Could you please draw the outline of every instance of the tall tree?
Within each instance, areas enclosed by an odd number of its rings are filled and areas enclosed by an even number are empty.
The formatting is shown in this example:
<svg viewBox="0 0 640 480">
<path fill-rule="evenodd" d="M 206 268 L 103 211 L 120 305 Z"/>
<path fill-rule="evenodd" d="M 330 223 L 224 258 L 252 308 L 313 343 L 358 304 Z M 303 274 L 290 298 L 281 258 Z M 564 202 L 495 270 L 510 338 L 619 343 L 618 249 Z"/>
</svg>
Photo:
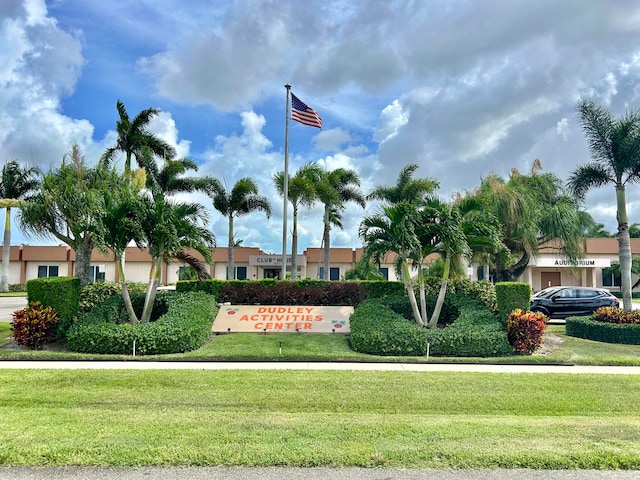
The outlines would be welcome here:
<svg viewBox="0 0 640 480">
<path fill-rule="evenodd" d="M 147 187 L 150 193 L 143 197 L 142 229 L 152 262 L 143 310 L 140 321 L 144 323 L 150 320 L 160 280 L 163 260 L 172 257 L 185 258 L 185 249 L 190 248 L 201 254 L 207 263 L 211 263 L 212 251 L 215 246 L 215 237 L 206 227 L 208 217 L 203 206 L 194 202 L 179 202 L 171 199 L 170 195 L 176 193 L 192 192 L 197 190 L 206 191 L 210 188 L 210 178 L 183 176 L 186 172 L 197 169 L 196 165 L 188 159 L 166 160 L 161 169 L 157 167 L 149 152 L 143 152 L 142 161 L 147 174 Z"/>
<path fill-rule="evenodd" d="M 409 271 L 409 259 L 422 258 L 423 248 L 417 233 L 418 221 L 418 210 L 415 205 L 408 202 L 404 201 L 391 205 L 385 204 L 380 207 L 377 212 L 363 219 L 359 228 L 359 235 L 363 241 L 365 261 L 373 260 L 378 266 L 384 257 L 389 253 L 395 254 L 395 268 L 397 276 L 402 280 L 409 299 L 416 323 L 422 326 L 426 326 L 424 316 L 420 311 L 415 294 L 414 284 Z"/>
<path fill-rule="evenodd" d="M 135 157 L 139 165 L 141 165 L 142 148 L 146 147 L 155 155 L 160 158 L 167 159 L 173 158 L 176 153 L 173 147 L 147 130 L 147 128 L 152 119 L 161 112 L 155 108 L 149 108 L 141 111 L 131 120 L 122 100 L 118 100 L 116 106 L 119 115 L 119 119 L 116 123 L 117 138 L 116 145 L 107 149 L 103 155 L 102 160 L 110 162 L 118 151 L 125 154 L 125 163 L 124 170 L 126 175 L 130 174 L 132 157 Z"/>
<path fill-rule="evenodd" d="M 418 164 L 409 164 L 401 169 L 395 185 L 390 187 L 386 186 L 378 186 L 373 189 L 366 198 L 370 200 L 380 200 L 392 204 L 397 204 L 404 201 L 409 202 L 421 202 L 424 196 L 432 193 L 439 188 L 439 183 L 436 179 L 430 178 L 414 178 L 413 175 L 418 168 Z"/>
<path fill-rule="evenodd" d="M 297 260 L 298 238 L 297 225 L 298 227 L 298 214 L 300 206 L 305 206 L 310 209 L 317 200 L 317 186 L 321 184 L 324 172 L 322 168 L 316 164 L 310 162 L 301 166 L 293 176 L 288 179 L 288 199 L 291 203 L 293 208 L 292 245 L 291 250 L 292 254 L 291 279 L 297 280 Z M 273 177 L 274 185 L 281 196 L 284 196 L 284 172 L 278 172 Z"/>
<path fill-rule="evenodd" d="M 494 257 L 494 280 L 499 281 L 512 281 L 519 277 L 525 270 L 531 258 L 536 258 L 541 246 L 556 249 L 560 255 L 574 261 L 582 255 L 581 241 L 583 237 L 584 226 L 579 203 L 568 193 L 563 183 L 556 175 L 549 173 L 538 173 L 542 166 L 537 159 L 528 175 L 513 169 L 507 181 L 493 173 L 483 180 L 477 194 L 487 209 L 497 217 L 502 227 L 502 239 L 508 250 L 508 255 L 501 255 Z"/>
<path fill-rule="evenodd" d="M 269 219 L 272 211 L 270 201 L 264 196 L 258 195 L 258 188 L 256 184 L 252 179 L 247 177 L 238 180 L 231 189 L 231 191 L 227 191 L 221 183 L 216 180 L 212 183 L 209 195 L 212 197 L 214 208 L 227 218 L 228 222 L 228 256 L 227 279 L 235 279 L 234 250 L 236 243 L 234 232 L 234 218 L 258 211 L 264 212 Z"/>
<path fill-rule="evenodd" d="M 6 210 L 3 244 L 2 266 L 0 274 L 0 292 L 8 292 L 11 234 L 11 208 L 23 206 L 26 199 L 36 190 L 39 185 L 37 177 L 38 170 L 34 167 L 21 167 L 16 160 L 10 160 L 3 165 L 1 174 L 0 183 L 0 208 L 5 208 Z"/>
<path fill-rule="evenodd" d="M 360 179 L 354 170 L 339 168 L 334 170 L 324 172 L 321 184 L 317 187 L 318 191 L 318 198 L 324 206 L 323 229 L 324 261 L 324 280 L 329 280 L 330 260 L 330 231 L 332 225 L 342 229 L 342 212 L 344 211 L 346 202 L 355 202 L 363 208 L 366 207 L 365 196 L 359 191 Z"/>
<path fill-rule="evenodd" d="M 611 184 L 615 187 L 617 210 L 616 215 L 618 226 L 617 236 L 621 271 L 621 288 L 624 310 L 632 311 L 631 280 L 631 270 L 632 264 L 626 196 L 626 185 L 640 181 L 640 112 L 634 110 L 617 119 L 606 107 L 596 104 L 592 99 L 586 99 L 579 102 L 577 109 L 582 127 L 586 137 L 590 154 L 593 161 L 575 169 L 569 179 L 569 187 L 578 199 L 584 199 L 588 191 L 593 188 Z"/>
<path fill-rule="evenodd" d="M 26 232 L 41 236 L 51 235 L 73 248 L 76 254 L 75 269 L 74 273 L 84 287 L 89 281 L 90 260 L 92 251 L 99 241 L 101 230 L 101 218 L 104 212 L 101 192 L 106 188 L 104 177 L 98 169 L 86 166 L 84 157 L 79 146 L 74 144 L 69 154 L 64 156 L 60 167 L 45 174 L 40 188 L 22 208 L 18 218 L 22 229 Z"/>
</svg>

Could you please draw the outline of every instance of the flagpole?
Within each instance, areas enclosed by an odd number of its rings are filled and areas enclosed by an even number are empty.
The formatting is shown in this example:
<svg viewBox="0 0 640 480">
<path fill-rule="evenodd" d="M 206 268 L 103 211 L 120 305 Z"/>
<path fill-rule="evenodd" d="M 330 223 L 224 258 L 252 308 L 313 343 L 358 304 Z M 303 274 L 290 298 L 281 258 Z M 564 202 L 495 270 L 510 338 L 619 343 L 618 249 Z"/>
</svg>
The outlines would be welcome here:
<svg viewBox="0 0 640 480">
<path fill-rule="evenodd" d="M 286 93 L 285 131 L 284 163 L 284 182 L 283 195 L 284 199 L 283 206 L 283 226 L 282 249 L 282 261 L 281 280 L 286 280 L 287 256 L 286 252 L 287 248 L 287 235 L 288 185 L 288 142 L 289 122 L 290 100 L 290 93 L 291 85 L 287 84 L 285 85 Z"/>
</svg>

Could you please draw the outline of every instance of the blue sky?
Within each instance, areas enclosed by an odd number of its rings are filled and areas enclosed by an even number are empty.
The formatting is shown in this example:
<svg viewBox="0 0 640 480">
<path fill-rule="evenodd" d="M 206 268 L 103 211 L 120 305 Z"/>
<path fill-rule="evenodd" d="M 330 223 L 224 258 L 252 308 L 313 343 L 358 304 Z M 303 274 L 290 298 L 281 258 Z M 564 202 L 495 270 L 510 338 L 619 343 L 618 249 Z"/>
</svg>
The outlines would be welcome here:
<svg viewBox="0 0 640 480">
<path fill-rule="evenodd" d="M 99 1 L 71 0 L 2 0 L 0 8 L 0 158 L 55 168 L 74 143 L 81 145 L 90 163 L 115 141 L 116 101 L 121 98 L 131 116 L 150 106 L 163 110 L 150 128 L 199 164 L 201 174 L 214 175 L 231 186 L 239 177 L 252 176 L 258 183 L 262 194 L 272 199 L 275 214 L 268 220 L 258 213 L 236 221 L 236 236 L 245 244 L 279 254 L 282 241 L 282 203 L 271 183 L 272 175 L 283 168 L 285 84 L 323 117 L 324 131 L 294 123 L 290 124 L 290 172 L 311 160 L 329 168 L 353 168 L 360 174 L 364 194 L 377 185 L 392 184 L 406 163 L 419 163 L 418 176 L 438 178 L 443 199 L 458 191 L 472 190 L 491 172 L 507 177 L 513 167 L 527 172 L 537 157 L 544 169 L 566 179 L 573 168 L 590 160 L 574 109 L 579 98 L 592 97 L 619 115 L 640 105 L 640 3 L 636 1 L 573 0 L 395 1 L 380 0 L 236 1 L 121 0 Z M 615 200 L 613 186 L 591 192 L 585 208 L 611 231 L 615 231 Z M 345 211 L 344 230 L 333 230 L 332 246 L 358 248 L 357 227 L 363 215 L 375 211 L 374 203 L 365 210 L 353 205 Z M 322 233 L 320 206 L 300 214 L 300 249 L 319 247 Z M 196 196 L 211 212 L 211 227 L 221 245 L 226 245 L 227 225 L 205 196 Z M 630 222 L 640 222 L 638 186 L 628 188 Z M 56 243 L 46 239 L 26 238 L 15 228 L 12 243 Z"/>
</svg>

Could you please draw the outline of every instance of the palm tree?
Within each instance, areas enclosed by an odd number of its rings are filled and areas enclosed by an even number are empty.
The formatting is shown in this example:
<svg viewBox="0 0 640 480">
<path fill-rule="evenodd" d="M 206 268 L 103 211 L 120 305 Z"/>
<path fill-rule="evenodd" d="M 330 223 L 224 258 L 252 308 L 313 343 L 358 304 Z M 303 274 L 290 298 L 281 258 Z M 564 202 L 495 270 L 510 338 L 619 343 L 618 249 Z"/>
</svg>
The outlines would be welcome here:
<svg viewBox="0 0 640 480">
<path fill-rule="evenodd" d="M 574 261 L 582 255 L 582 242 L 584 229 L 584 217 L 576 200 L 570 196 L 561 180 L 553 173 L 539 173 L 542 164 L 536 160 L 530 174 L 523 174 L 514 168 L 507 181 L 493 173 L 483 180 L 476 194 L 487 209 L 497 217 L 502 227 L 502 238 L 510 253 L 493 257 L 494 277 L 496 281 L 513 281 L 523 273 L 531 259 L 536 257 L 541 246 L 556 249 L 562 256 Z"/>
<path fill-rule="evenodd" d="M 235 279 L 234 250 L 236 243 L 234 232 L 234 218 L 257 211 L 265 212 L 269 219 L 271 215 L 271 204 L 267 198 L 258 194 L 258 188 L 256 184 L 252 179 L 247 177 L 238 180 L 230 191 L 225 190 L 221 183 L 216 180 L 211 186 L 210 196 L 212 197 L 214 208 L 224 215 L 228 220 L 228 256 L 227 279 Z"/>
<path fill-rule="evenodd" d="M 403 201 L 412 202 L 420 202 L 428 194 L 432 193 L 439 188 L 439 183 L 436 179 L 430 178 L 413 178 L 413 174 L 418 167 L 418 164 L 407 164 L 400 172 L 395 185 L 391 187 L 379 186 L 374 188 L 367 197 L 368 200 L 381 200 L 391 204 L 397 204 Z"/>
<path fill-rule="evenodd" d="M 74 275 L 79 278 L 83 287 L 89 282 L 90 259 L 92 250 L 96 246 L 101 230 L 101 218 L 104 212 L 101 192 L 107 187 L 100 169 L 87 167 L 79 145 L 74 145 L 70 153 L 64 156 L 60 167 L 45 174 L 42 183 L 41 189 L 32 196 L 22 209 L 18 217 L 22 229 L 26 232 L 41 236 L 52 235 L 73 248 L 76 254 L 75 269 Z"/>
<path fill-rule="evenodd" d="M 196 203 L 172 201 L 169 197 L 172 193 L 200 190 L 207 191 L 211 184 L 211 179 L 187 177 L 181 175 L 190 170 L 197 170 L 197 166 L 188 159 L 166 160 L 162 169 L 158 169 L 149 152 L 144 150 L 141 158 L 143 166 L 148 173 L 147 182 L 149 194 L 143 197 L 142 229 L 152 262 L 143 310 L 140 321 L 144 323 L 149 321 L 160 280 L 163 260 L 170 257 L 186 258 L 184 249 L 191 248 L 201 254 L 207 263 L 211 262 L 212 250 L 215 246 L 215 237 L 205 226 L 208 221 L 206 211 L 202 205 Z"/>
<path fill-rule="evenodd" d="M 585 99 L 578 104 L 577 108 L 583 130 L 587 138 L 588 147 L 593 161 L 575 169 L 569 179 L 569 187 L 578 199 L 583 199 L 591 188 L 611 184 L 615 187 L 616 195 L 618 230 L 617 234 L 621 272 L 621 288 L 624 310 L 632 311 L 631 282 L 631 254 L 628 218 L 626 202 L 626 185 L 640 180 L 640 112 L 634 111 L 616 119 L 609 110 L 590 99 Z"/>
<path fill-rule="evenodd" d="M 35 167 L 21 167 L 16 160 L 10 160 L 3 165 L 1 174 L 0 183 L 0 208 L 6 208 L 5 225 L 3 241 L 2 267 L 0 275 L 0 292 L 8 292 L 9 267 L 10 257 L 11 233 L 11 208 L 22 206 L 27 198 L 35 191 L 39 184 L 36 176 L 38 172 Z"/>
<path fill-rule="evenodd" d="M 293 207 L 292 250 L 292 255 L 291 278 L 297 280 L 297 245 L 298 241 L 297 226 L 297 219 L 300 206 L 312 207 L 317 199 L 317 186 L 321 184 L 324 172 L 316 163 L 309 163 L 303 164 L 294 175 L 288 179 L 288 199 L 291 203 Z M 284 196 L 284 172 L 278 172 L 273 177 L 274 185 L 281 196 Z"/>
<path fill-rule="evenodd" d="M 111 161 L 117 152 L 121 152 L 125 154 L 125 165 L 124 170 L 126 175 L 129 175 L 131 171 L 131 162 L 132 156 L 135 157 L 139 165 L 141 165 L 141 160 L 142 148 L 146 146 L 155 155 L 161 158 L 168 159 L 175 157 L 175 149 L 170 145 L 147 130 L 147 126 L 154 117 L 161 112 L 155 108 L 149 108 L 141 111 L 131 121 L 122 101 L 118 100 L 116 105 L 119 116 L 119 119 L 116 124 L 117 136 L 116 145 L 107 149 L 103 155 L 102 160 L 107 162 Z"/>
<path fill-rule="evenodd" d="M 359 235 L 362 239 L 364 244 L 364 255 L 365 261 L 373 260 L 378 265 L 389 252 L 395 254 L 395 268 L 397 276 L 402 279 L 409 299 L 416 323 L 422 326 L 427 326 L 419 309 L 415 295 L 414 285 L 409 272 L 409 259 L 422 258 L 423 248 L 417 233 L 419 212 L 415 205 L 404 201 L 393 205 L 382 205 L 375 214 L 364 218 L 359 227 Z"/>
<path fill-rule="evenodd" d="M 98 248 L 105 253 L 107 248 L 113 252 L 118 271 L 118 276 L 122 294 L 129 319 L 129 323 L 133 324 L 140 323 L 133 308 L 125 277 L 124 260 L 125 251 L 130 242 L 134 241 L 139 246 L 144 245 L 143 221 L 144 205 L 141 195 L 141 189 L 125 176 L 121 176 L 113 169 L 104 169 L 102 174 L 109 178 L 109 187 L 102 190 L 104 205 L 104 213 L 102 217 L 102 236 Z"/>
<path fill-rule="evenodd" d="M 341 212 L 344 211 L 346 201 L 352 201 L 364 208 L 366 207 L 365 198 L 359 190 L 360 180 L 356 172 L 352 170 L 342 168 L 338 168 L 332 171 L 324 172 L 322 181 L 318 188 L 318 198 L 324 205 L 324 225 L 323 234 L 324 256 L 324 280 L 329 280 L 330 258 L 330 231 L 332 225 L 342 229 L 342 217 Z"/>
</svg>

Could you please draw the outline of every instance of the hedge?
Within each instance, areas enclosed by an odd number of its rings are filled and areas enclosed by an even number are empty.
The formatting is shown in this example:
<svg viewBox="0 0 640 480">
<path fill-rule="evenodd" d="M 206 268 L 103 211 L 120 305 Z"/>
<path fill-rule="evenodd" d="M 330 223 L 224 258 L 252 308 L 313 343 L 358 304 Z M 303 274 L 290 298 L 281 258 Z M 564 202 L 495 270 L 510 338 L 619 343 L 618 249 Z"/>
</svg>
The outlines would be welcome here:
<svg viewBox="0 0 640 480">
<path fill-rule="evenodd" d="M 640 324 L 620 324 L 605 322 L 594 320 L 589 317 L 568 317 L 566 320 L 566 334 L 570 336 L 591 340 L 609 343 L 640 345 Z"/>
<path fill-rule="evenodd" d="M 518 308 L 525 311 L 530 309 L 531 289 L 530 284 L 519 282 L 500 282 L 495 285 L 498 309 L 498 318 L 506 327 L 506 322 L 509 315 L 512 311 Z"/>
<path fill-rule="evenodd" d="M 80 291 L 81 293 L 80 280 L 76 277 L 48 277 L 28 280 L 26 284 L 27 292 L 27 303 L 39 302 L 45 307 L 52 307 L 58 315 L 57 334 L 58 338 L 64 338 L 74 319 L 78 314 L 80 302 Z"/>
<path fill-rule="evenodd" d="M 513 353 L 513 347 L 509 344 L 506 333 L 493 314 L 483 306 L 480 301 L 461 294 L 453 294 L 451 299 L 453 304 L 460 310 L 460 316 L 452 325 L 445 328 L 426 329 L 408 320 L 401 314 L 394 311 L 391 306 L 386 304 L 386 299 L 367 299 L 358 306 L 350 318 L 351 346 L 356 351 L 377 355 L 426 356 L 428 343 L 431 356 L 444 356 L 485 357 L 509 355 Z M 393 309 L 399 309 L 394 304 Z"/>
<path fill-rule="evenodd" d="M 67 335 L 68 349 L 77 352 L 107 354 L 132 354 L 134 339 L 136 343 L 136 355 L 144 355 L 178 353 L 194 350 L 200 347 L 208 340 L 216 310 L 215 297 L 202 292 L 159 292 L 154 312 L 158 304 L 162 313 L 157 320 L 143 324 L 133 325 L 121 323 L 127 319 L 124 313 L 124 303 L 121 296 L 112 297 L 73 324 Z M 135 296 L 136 308 L 140 308 L 140 296 Z"/>
</svg>

